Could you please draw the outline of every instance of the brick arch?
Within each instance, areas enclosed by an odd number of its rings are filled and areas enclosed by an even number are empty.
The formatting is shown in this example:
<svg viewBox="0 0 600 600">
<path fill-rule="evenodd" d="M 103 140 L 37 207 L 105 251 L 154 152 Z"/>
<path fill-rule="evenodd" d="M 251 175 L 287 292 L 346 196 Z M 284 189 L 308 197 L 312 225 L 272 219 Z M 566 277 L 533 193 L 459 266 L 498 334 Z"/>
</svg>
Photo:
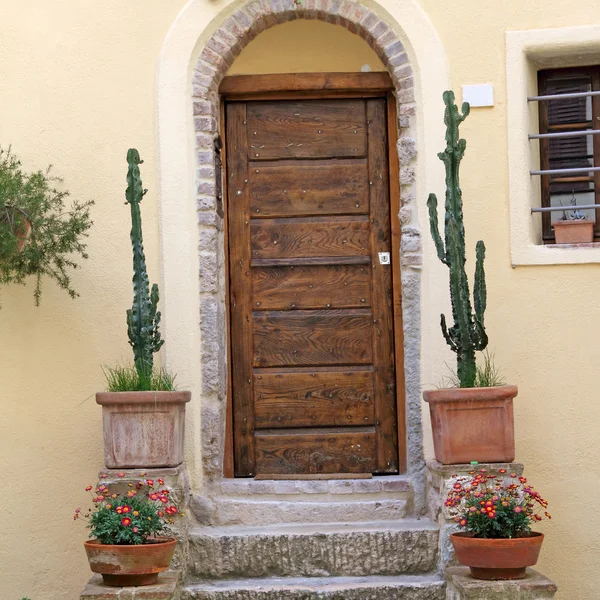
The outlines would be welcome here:
<svg viewBox="0 0 600 600">
<path fill-rule="evenodd" d="M 398 104 L 398 114 L 401 199 L 400 219 L 402 228 L 401 261 L 403 316 L 405 335 L 406 422 L 409 473 L 418 481 L 413 481 L 418 492 L 424 469 L 422 439 L 420 381 L 420 271 L 422 262 L 420 232 L 413 218 L 414 189 L 416 144 L 413 138 L 415 110 L 412 69 L 405 49 L 395 30 L 378 14 L 361 4 L 345 0 L 298 0 L 298 6 L 291 0 L 254 0 L 240 8 L 219 25 L 200 51 L 192 81 L 192 93 L 197 164 L 196 183 L 199 233 L 200 297 L 202 381 L 200 438 L 204 483 L 218 493 L 223 466 L 223 451 L 225 442 L 226 352 L 226 327 L 223 223 L 216 210 L 216 187 L 213 142 L 218 131 L 219 107 L 219 85 L 235 59 L 249 42 L 267 28 L 296 19 L 316 19 L 341 26 L 364 39 L 387 67 L 395 87 Z"/>
</svg>

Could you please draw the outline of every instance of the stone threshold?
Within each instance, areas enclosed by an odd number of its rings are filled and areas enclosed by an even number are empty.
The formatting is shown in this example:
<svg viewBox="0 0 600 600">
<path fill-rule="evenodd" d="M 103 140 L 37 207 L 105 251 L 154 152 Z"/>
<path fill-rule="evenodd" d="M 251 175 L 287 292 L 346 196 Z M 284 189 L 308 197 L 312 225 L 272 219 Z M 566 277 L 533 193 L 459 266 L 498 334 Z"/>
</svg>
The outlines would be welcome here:
<svg viewBox="0 0 600 600">
<path fill-rule="evenodd" d="M 406 475 L 394 475 L 392 476 L 375 476 L 369 479 L 344 479 L 286 480 L 282 479 L 272 480 L 245 478 L 223 479 L 220 484 L 220 492 L 222 496 L 250 496 L 261 497 L 310 495 L 311 502 L 317 499 L 313 496 L 319 495 L 319 501 L 328 499 L 339 501 L 338 495 L 357 495 L 364 499 L 364 495 L 392 496 L 403 495 L 411 491 L 410 477 Z"/>
</svg>

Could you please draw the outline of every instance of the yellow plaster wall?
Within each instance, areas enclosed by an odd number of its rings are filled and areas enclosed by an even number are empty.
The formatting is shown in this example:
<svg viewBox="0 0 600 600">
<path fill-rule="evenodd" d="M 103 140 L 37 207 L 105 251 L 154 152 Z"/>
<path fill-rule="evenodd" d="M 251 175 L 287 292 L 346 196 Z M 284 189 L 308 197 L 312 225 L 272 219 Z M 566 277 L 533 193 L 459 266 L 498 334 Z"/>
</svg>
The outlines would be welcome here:
<svg viewBox="0 0 600 600">
<path fill-rule="evenodd" d="M 2 288 L 0 319 L 0 442 L 0 463 L 5 492 L 1 501 L 3 544 L 0 550 L 0 588 L 2 599 L 58 600 L 74 598 L 89 575 L 81 544 L 85 536 L 81 524 L 71 521 L 72 509 L 86 501 L 83 489 L 103 462 L 100 411 L 91 395 L 102 387 L 101 365 L 129 358 L 123 315 L 131 300 L 130 277 L 129 217 L 123 203 L 126 149 L 135 144 L 144 158 L 144 183 L 150 190 L 143 203 L 145 246 L 152 281 L 159 279 L 155 86 L 156 68 L 163 39 L 184 3 L 151 0 L 141 3 L 30 0 L 0 5 L 0 144 L 12 146 L 29 169 L 53 165 L 75 197 L 97 200 L 89 245 L 90 259 L 72 279 L 83 296 L 74 302 L 47 282 L 40 309 L 34 308 L 30 288 Z M 487 242 L 488 304 L 487 325 L 496 358 L 510 382 L 518 383 L 521 395 L 515 401 L 518 459 L 526 463 L 527 472 L 551 503 L 554 520 L 541 528 L 548 534 L 539 567 L 563 587 L 559 597 L 571 600 L 591 600 L 597 596 L 600 518 L 591 500 L 600 493 L 600 477 L 595 469 L 600 422 L 597 394 L 599 265 L 510 267 L 507 180 L 504 40 L 505 30 L 588 24 L 596 4 L 591 0 L 574 4 L 567 0 L 491 3 L 466 0 L 458 6 L 434 0 L 420 2 L 437 30 L 447 51 L 453 87 L 458 91 L 463 83 L 494 82 L 495 108 L 474 110 L 462 129 L 468 143 L 462 178 L 469 248 L 481 237 Z M 326 24 L 295 22 L 264 33 L 244 51 L 231 72 L 277 72 L 299 70 L 357 70 L 367 62 L 377 71 L 371 51 L 346 32 L 304 38 L 315 27 L 324 32 Z M 443 360 L 451 361 L 438 329 L 438 310 L 447 310 L 445 273 L 436 261 L 427 232 L 422 197 L 420 215 L 426 249 L 423 276 L 423 383 L 436 383 L 443 371 Z M 206 2 L 206 10 L 215 15 L 227 2 Z M 427 77 L 427 57 L 421 56 L 420 76 Z"/>
<path fill-rule="evenodd" d="M 593 3 L 566 0 L 490 3 L 467 0 L 460 4 L 460 30 L 469 35 L 457 34 L 457 7 L 437 0 L 422 0 L 422 5 L 434 23 L 447 51 L 453 88 L 459 92 L 461 84 L 494 82 L 495 107 L 474 109 L 461 130 L 468 142 L 461 173 L 468 245 L 472 250 L 477 239 L 485 239 L 487 251 L 488 306 L 486 324 L 492 349 L 509 382 L 519 385 L 520 394 L 515 400 L 516 441 L 517 459 L 526 464 L 526 474 L 549 502 L 553 520 L 538 528 L 547 534 L 538 568 L 559 583 L 559 599 L 588 600 L 599 597 L 600 546 L 596 534 L 600 529 L 600 514 L 589 510 L 590 500 L 600 493 L 600 475 L 596 467 L 600 434 L 600 405 L 598 401 L 597 366 L 600 359 L 600 322 L 596 299 L 600 293 L 600 265 L 530 266 L 511 268 L 509 238 L 507 147 L 507 106 L 505 86 L 505 31 L 589 25 Z M 437 320 L 434 315 L 424 315 L 424 319 Z"/>
</svg>

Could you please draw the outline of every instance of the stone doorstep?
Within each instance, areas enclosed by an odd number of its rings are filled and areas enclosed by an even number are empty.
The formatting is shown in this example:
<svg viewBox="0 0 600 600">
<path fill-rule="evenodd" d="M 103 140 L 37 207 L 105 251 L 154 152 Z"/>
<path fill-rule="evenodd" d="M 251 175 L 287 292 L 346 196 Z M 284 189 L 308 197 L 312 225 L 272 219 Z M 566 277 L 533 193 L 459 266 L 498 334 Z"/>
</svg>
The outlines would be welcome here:
<svg viewBox="0 0 600 600">
<path fill-rule="evenodd" d="M 300 497 L 272 500 L 250 496 L 212 498 L 212 504 L 204 498 L 193 496 L 191 508 L 199 522 L 205 525 L 246 525 L 251 526 L 277 524 L 326 523 L 359 523 L 371 521 L 394 521 L 405 518 L 410 514 L 411 502 L 401 498 L 373 499 L 369 496 L 355 497 L 339 496 L 336 501 L 321 501 L 317 498 L 303 498 L 301 502 Z"/>
<path fill-rule="evenodd" d="M 280 577 L 346 577 L 385 575 L 401 575 L 433 572 L 437 565 L 438 529 L 430 520 L 408 520 L 366 523 L 285 525 L 261 527 L 204 527 L 192 529 L 189 535 L 190 576 L 203 579 Z"/>
<path fill-rule="evenodd" d="M 276 578 L 245 580 L 233 580 L 213 582 L 205 582 L 184 587 L 181 596 L 182 600 L 340 600 L 446 600 L 445 582 L 435 576 L 414 576 L 388 577 L 383 576 L 363 577 L 297 578 Z"/>
<path fill-rule="evenodd" d="M 257 480 L 249 478 L 242 478 L 222 479 L 220 486 L 220 491 L 223 496 L 246 496 L 267 497 L 291 495 L 296 496 L 309 495 L 313 497 L 309 499 L 314 501 L 314 496 L 318 495 L 328 499 L 340 500 L 334 496 L 343 495 L 347 496 L 354 495 L 376 495 L 383 498 L 393 495 L 405 495 L 412 490 L 410 479 L 407 475 L 399 475 L 395 476 L 378 476 L 368 479 L 292 480 Z"/>
<path fill-rule="evenodd" d="M 101 575 L 95 574 L 90 580 L 80 595 L 80 600 L 174 600 L 180 573 L 175 572 L 166 572 L 159 575 L 159 583 L 155 585 L 135 587 L 110 587 L 103 584 Z"/>
<path fill-rule="evenodd" d="M 470 576 L 468 567 L 451 567 L 446 570 L 446 576 L 448 580 L 448 600 L 545 600 L 553 598 L 558 588 L 555 583 L 535 570 L 528 568 L 526 577 L 520 580 L 500 581 L 487 581 L 474 579 Z"/>
</svg>

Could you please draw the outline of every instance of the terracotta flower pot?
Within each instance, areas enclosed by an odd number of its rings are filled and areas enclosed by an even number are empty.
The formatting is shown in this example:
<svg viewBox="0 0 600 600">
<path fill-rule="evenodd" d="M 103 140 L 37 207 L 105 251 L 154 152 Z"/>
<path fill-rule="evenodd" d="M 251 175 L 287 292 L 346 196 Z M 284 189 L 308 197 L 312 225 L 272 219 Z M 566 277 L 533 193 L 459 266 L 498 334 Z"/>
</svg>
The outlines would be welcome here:
<svg viewBox="0 0 600 600">
<path fill-rule="evenodd" d="M 146 468 L 173 467 L 183 463 L 184 456 L 185 404 L 190 401 L 191 393 L 186 391 L 164 392 L 109 392 L 96 394 L 96 402 L 102 406 L 103 414 L 104 447 L 105 467 L 110 468 Z"/>
<path fill-rule="evenodd" d="M 481 388 L 452 388 L 424 391 L 423 396 L 425 401 L 429 403 L 436 460 L 443 464 L 464 464 L 472 461 L 485 462 L 511 462 L 515 459 L 513 399 L 518 393 L 517 386 L 504 386 Z"/>
<path fill-rule="evenodd" d="M 587 220 L 563 220 L 557 221 L 553 224 L 555 235 L 555 240 L 557 244 L 567 244 L 590 243 L 594 241 L 594 221 Z"/>
<path fill-rule="evenodd" d="M 490 539 L 474 538 L 470 533 L 452 533 L 451 538 L 458 561 L 465 566 L 469 567 L 473 578 L 491 580 L 518 579 L 525 577 L 527 567 L 535 565 L 538 559 L 544 537 L 541 533 L 533 532 L 527 537 L 507 539 Z"/>
<path fill-rule="evenodd" d="M 114 587 L 151 585 L 157 582 L 158 574 L 168 569 L 176 547 L 176 540 L 172 538 L 157 538 L 154 543 L 138 545 L 110 545 L 102 544 L 96 539 L 84 542 L 84 544 L 91 570 L 102 575 L 105 585 Z"/>
</svg>

